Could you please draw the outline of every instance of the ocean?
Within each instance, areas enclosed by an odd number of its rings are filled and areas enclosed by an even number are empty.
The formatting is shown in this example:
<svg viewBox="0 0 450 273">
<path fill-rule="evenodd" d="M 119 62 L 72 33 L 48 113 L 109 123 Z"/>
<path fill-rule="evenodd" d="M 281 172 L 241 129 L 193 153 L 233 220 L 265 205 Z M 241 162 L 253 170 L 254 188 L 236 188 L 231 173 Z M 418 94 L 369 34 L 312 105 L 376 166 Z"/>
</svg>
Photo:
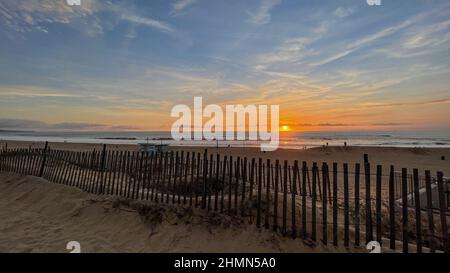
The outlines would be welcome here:
<svg viewBox="0 0 450 273">
<path fill-rule="evenodd" d="M 365 131 L 338 131 L 326 131 L 284 132 L 280 133 L 280 148 L 286 148 L 301 149 L 325 145 L 336 146 L 343 146 L 345 142 L 349 145 L 354 146 L 373 146 L 396 147 L 450 147 L 450 130 L 440 130 L 438 131 L 394 131 L 389 132 L 385 131 L 381 132 Z M 190 141 L 186 140 L 182 141 L 175 141 L 171 139 L 170 132 L 102 132 L 46 131 L 0 131 L 0 140 L 14 140 L 40 142 L 48 141 L 53 142 L 86 143 L 123 144 L 152 143 L 184 146 L 214 146 L 218 145 L 222 147 L 226 146 L 237 147 L 259 147 L 260 142 L 254 141 Z"/>
</svg>

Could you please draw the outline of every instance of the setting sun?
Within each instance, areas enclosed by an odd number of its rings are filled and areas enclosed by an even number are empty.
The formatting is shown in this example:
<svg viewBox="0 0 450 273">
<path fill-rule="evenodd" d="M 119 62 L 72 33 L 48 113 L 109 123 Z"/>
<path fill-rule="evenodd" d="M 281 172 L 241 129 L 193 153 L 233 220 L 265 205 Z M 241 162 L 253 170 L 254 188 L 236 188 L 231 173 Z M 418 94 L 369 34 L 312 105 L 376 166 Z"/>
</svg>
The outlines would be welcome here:
<svg viewBox="0 0 450 273">
<path fill-rule="evenodd" d="M 285 131 L 290 131 L 290 130 L 289 126 L 285 125 L 281 126 L 281 131 L 287 132 Z"/>
</svg>

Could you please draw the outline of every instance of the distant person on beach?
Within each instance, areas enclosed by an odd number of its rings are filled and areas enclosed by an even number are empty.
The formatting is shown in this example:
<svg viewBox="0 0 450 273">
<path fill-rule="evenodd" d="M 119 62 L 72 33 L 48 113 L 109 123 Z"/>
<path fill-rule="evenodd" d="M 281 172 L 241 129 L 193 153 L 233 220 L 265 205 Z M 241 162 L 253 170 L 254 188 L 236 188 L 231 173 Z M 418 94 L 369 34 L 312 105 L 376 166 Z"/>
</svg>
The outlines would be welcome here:
<svg viewBox="0 0 450 273">
<path fill-rule="evenodd" d="M 344 147 L 347 147 L 347 142 L 344 142 Z"/>
</svg>

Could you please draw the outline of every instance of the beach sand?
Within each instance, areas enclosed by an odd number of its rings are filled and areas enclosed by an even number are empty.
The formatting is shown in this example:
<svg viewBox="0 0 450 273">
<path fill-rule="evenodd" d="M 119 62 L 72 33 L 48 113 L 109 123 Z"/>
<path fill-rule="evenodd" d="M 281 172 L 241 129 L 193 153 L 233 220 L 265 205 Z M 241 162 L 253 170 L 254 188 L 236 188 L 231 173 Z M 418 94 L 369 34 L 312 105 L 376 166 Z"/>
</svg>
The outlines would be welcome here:
<svg viewBox="0 0 450 273">
<path fill-rule="evenodd" d="M 132 202 L 109 196 L 96 196 L 71 187 L 52 183 L 40 178 L 6 173 L 0 173 L 0 252 L 69 252 L 65 245 L 70 241 L 78 241 L 81 246 L 81 252 L 365 252 L 364 248 L 347 250 L 342 247 L 336 248 L 331 246 L 325 247 L 320 244 L 314 248 L 309 245 L 313 242 L 284 237 L 269 230 L 258 229 L 253 225 L 242 223 L 240 219 L 194 209 L 174 207 L 166 204 L 162 205 L 141 201 Z"/>
</svg>

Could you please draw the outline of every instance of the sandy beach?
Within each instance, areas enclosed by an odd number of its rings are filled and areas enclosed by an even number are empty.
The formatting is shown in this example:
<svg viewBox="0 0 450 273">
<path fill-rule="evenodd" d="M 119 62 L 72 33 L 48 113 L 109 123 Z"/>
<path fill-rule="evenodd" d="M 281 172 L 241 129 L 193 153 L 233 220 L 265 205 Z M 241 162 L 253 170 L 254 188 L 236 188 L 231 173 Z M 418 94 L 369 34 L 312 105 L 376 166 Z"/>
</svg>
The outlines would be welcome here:
<svg viewBox="0 0 450 273">
<path fill-rule="evenodd" d="M 249 225 L 246 220 L 221 214 L 167 204 L 159 205 L 148 201 L 127 199 L 123 197 L 90 194 L 73 187 L 52 183 L 40 178 L 3 172 L 0 176 L 0 252 L 67 252 L 65 244 L 70 241 L 80 241 L 83 252 L 356 252 L 366 251 L 362 248 L 348 248 L 328 246 L 299 239 L 294 240 L 266 229 L 258 229 L 253 225 Z M 392 163 L 397 169 L 404 167 L 449 173 L 450 167 L 441 157 L 450 158 L 450 149 L 367 147 L 327 147 L 304 150 L 281 150 L 271 153 L 264 153 L 254 148 L 229 148 L 209 149 L 208 153 L 218 153 L 222 155 L 279 160 L 315 162 L 331 162 L 355 164 L 363 162 L 363 154 L 368 153 L 371 164 L 380 164 L 387 170 Z M 89 151 L 103 149 L 101 144 L 49 143 L 51 149 L 75 151 Z M 42 147 L 44 143 L 20 142 L 9 142 L 8 148 Z M 138 147 L 134 145 L 107 145 L 108 150 L 138 151 Z M 169 147 L 175 151 L 204 152 L 204 147 Z M 339 178 L 338 194 L 342 195 L 342 182 Z M 383 186 L 383 196 L 387 196 L 386 187 Z M 353 194 L 353 184 L 350 183 L 350 193 Z M 342 238 L 342 225 L 338 236 Z M 312 204 L 308 201 L 308 211 Z M 339 222 L 343 221 L 340 213 Z M 296 205 L 301 206 L 299 199 Z M 3 148 L 6 143 L 0 143 Z"/>
<path fill-rule="evenodd" d="M 350 252 L 365 252 L 364 248 L 346 250 L 342 247 L 338 248 L 319 245 L 311 247 L 312 242 L 299 239 L 293 240 L 288 237 L 283 237 L 268 230 L 258 229 L 253 225 L 242 223 L 239 218 L 233 218 L 215 213 L 193 209 L 179 208 L 168 205 L 158 205 L 150 202 L 136 201 L 131 202 L 124 199 L 108 196 L 101 197 L 83 192 L 78 189 L 52 183 L 40 178 L 4 173 L 0 173 L 0 182 L 0 252 L 70 252 L 65 248 L 68 241 L 79 241 L 82 252 Z"/>
</svg>

